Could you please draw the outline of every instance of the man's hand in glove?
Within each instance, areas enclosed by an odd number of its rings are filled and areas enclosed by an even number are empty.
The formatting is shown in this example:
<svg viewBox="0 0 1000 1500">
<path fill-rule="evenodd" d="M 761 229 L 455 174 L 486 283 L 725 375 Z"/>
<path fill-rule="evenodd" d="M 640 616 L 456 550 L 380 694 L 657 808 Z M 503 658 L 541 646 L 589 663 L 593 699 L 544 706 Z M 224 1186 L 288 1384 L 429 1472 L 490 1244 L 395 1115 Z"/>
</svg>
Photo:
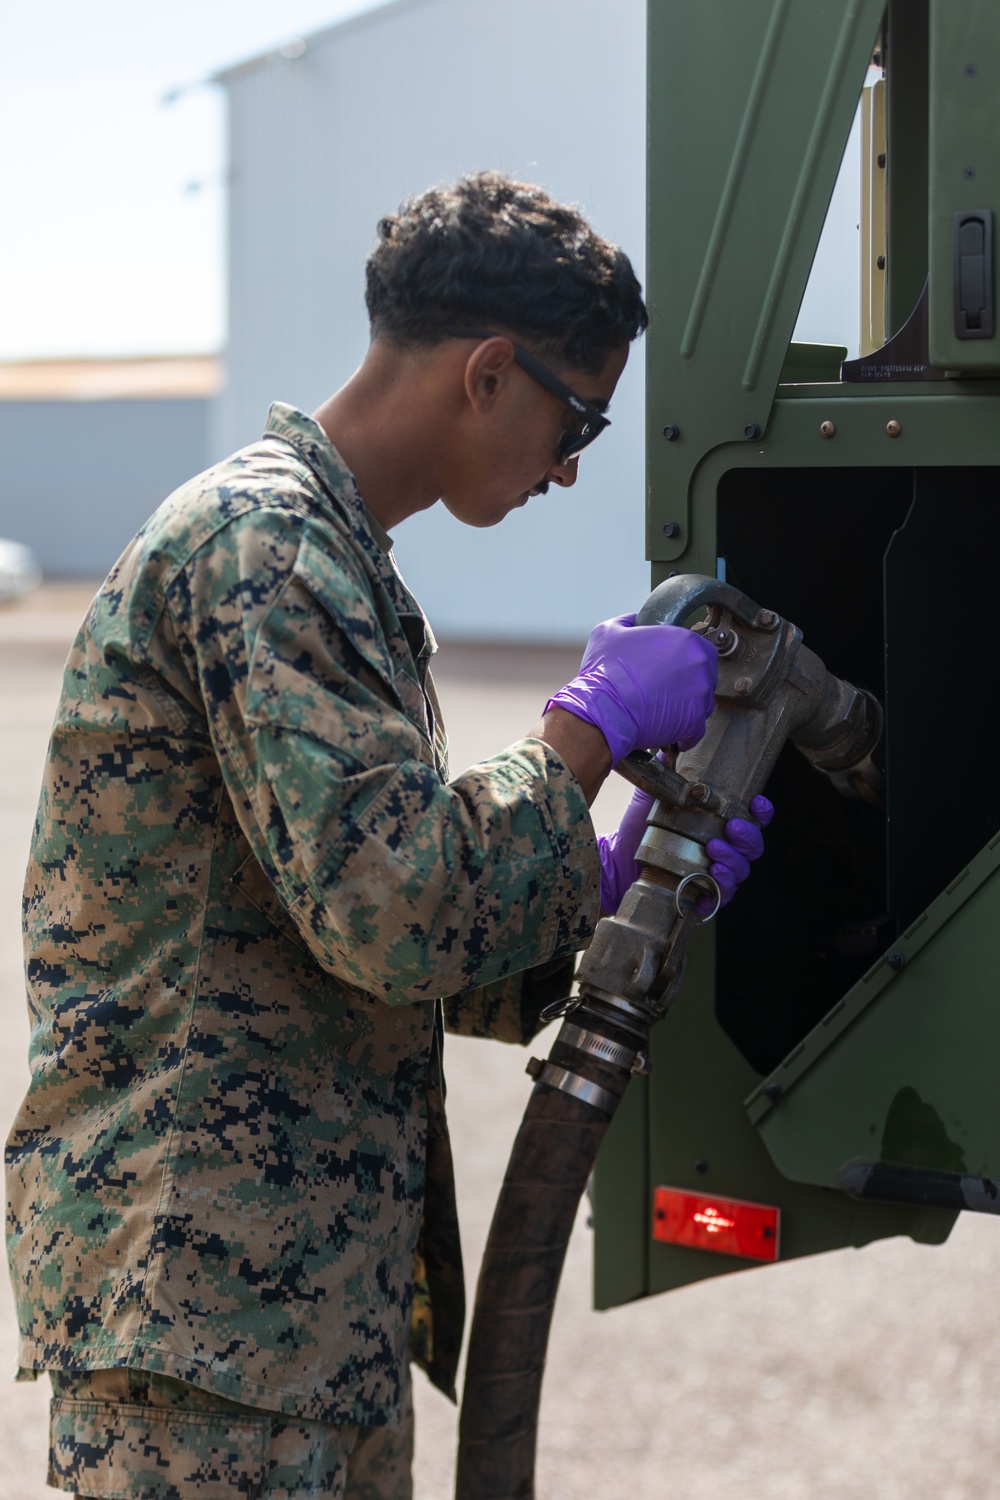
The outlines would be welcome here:
<svg viewBox="0 0 1000 1500">
<path fill-rule="evenodd" d="M 625 893 L 640 873 L 634 857 L 645 831 L 647 817 L 654 800 L 649 794 L 636 790 L 616 832 L 608 837 L 601 836 L 598 841 L 601 864 L 601 915 L 615 914 Z M 724 905 L 731 901 L 739 885 L 750 874 L 750 862 L 760 857 L 765 848 L 761 828 L 767 827 L 773 816 L 773 806 L 765 796 L 755 796 L 751 803 L 751 810 L 761 827 L 739 818 L 730 819 L 726 826 L 726 838 L 711 839 L 705 849 L 712 862 L 708 871 L 718 884 Z M 711 898 L 702 898 L 711 909 Z"/>
<path fill-rule="evenodd" d="M 601 623 L 591 632 L 578 675 L 547 702 L 545 713 L 557 706 L 596 726 L 605 735 L 613 766 L 635 748 L 655 748 L 676 743 L 687 749 L 703 736 L 707 718 L 713 709 L 719 662 L 715 646 L 683 627 L 664 625 L 634 626 L 635 615 L 625 615 Z"/>
</svg>

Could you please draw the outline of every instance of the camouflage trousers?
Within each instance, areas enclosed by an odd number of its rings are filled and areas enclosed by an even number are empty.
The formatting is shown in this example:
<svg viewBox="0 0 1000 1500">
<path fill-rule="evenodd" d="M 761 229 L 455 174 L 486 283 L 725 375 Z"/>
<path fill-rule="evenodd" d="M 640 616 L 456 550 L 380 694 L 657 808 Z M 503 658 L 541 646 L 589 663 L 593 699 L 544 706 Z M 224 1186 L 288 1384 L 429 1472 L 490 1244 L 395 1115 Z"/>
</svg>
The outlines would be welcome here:
<svg viewBox="0 0 1000 1500">
<path fill-rule="evenodd" d="M 412 1500 L 413 1403 L 407 1387 L 402 1424 L 396 1427 L 343 1426 L 297 1418 L 240 1405 L 169 1377 L 124 1368 L 80 1373 L 53 1372 L 48 1485 L 102 1500 L 304 1500 L 308 1497 L 326 1497 L 330 1500 Z"/>
</svg>

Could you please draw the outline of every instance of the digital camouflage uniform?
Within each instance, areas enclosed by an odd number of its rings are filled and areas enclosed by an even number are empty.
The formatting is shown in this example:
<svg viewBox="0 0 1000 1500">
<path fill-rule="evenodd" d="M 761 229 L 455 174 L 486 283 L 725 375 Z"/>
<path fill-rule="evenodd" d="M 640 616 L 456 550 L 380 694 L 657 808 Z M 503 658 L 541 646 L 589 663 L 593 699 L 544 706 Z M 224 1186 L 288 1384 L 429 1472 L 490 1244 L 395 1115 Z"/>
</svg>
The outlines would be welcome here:
<svg viewBox="0 0 1000 1500">
<path fill-rule="evenodd" d="M 262 440 L 183 486 L 154 515 L 101 588 L 70 653 L 48 757 L 24 895 L 32 1080 L 8 1141 L 8 1241 L 19 1312 L 22 1374 L 123 1369 L 177 1378 L 227 1401 L 307 1420 L 371 1428 L 400 1421 L 410 1318 L 416 1359 L 452 1397 L 463 1315 L 461 1263 L 440 1077 L 441 1008 L 452 1029 L 527 1041 L 543 1004 L 568 990 L 574 953 L 589 939 L 598 913 L 598 854 L 584 796 L 566 765 L 544 742 L 528 737 L 448 784 L 445 741 L 427 668 L 435 642 L 336 451 L 312 419 L 276 405 Z"/>
<path fill-rule="evenodd" d="M 188 1500 L 313 1500 L 319 1496 L 348 1500 L 412 1500 L 412 1404 L 408 1386 L 400 1425 L 363 1428 L 324 1423 L 240 1405 L 169 1377 L 124 1368 L 78 1373 L 52 1372 L 53 1389 L 49 1485 L 109 1500 Z"/>
</svg>

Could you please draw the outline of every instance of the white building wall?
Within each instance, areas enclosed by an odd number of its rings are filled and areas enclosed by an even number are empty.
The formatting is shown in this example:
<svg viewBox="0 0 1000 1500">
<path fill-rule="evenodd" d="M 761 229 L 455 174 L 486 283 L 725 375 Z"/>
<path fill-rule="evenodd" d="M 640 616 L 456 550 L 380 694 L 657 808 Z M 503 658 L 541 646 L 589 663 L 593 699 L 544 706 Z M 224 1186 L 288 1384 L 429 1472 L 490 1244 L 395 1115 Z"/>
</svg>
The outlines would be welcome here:
<svg viewBox="0 0 1000 1500">
<path fill-rule="evenodd" d="M 645 218 L 645 0 L 421 0 L 398 1 L 315 36 L 297 60 L 275 54 L 224 74 L 230 102 L 230 328 L 227 388 L 218 401 L 213 446 L 216 457 L 257 437 L 272 398 L 312 410 L 351 373 L 368 344 L 362 273 L 378 219 L 409 194 L 477 168 L 502 168 L 581 206 L 599 232 L 620 242 L 643 273 Z M 438 507 L 408 520 L 395 535 L 397 561 L 440 634 L 476 638 L 576 640 L 601 617 L 637 608 L 649 589 L 643 537 L 643 360 L 637 345 L 612 407 L 613 426 L 581 459 L 579 483 L 569 492 L 550 491 L 487 532 L 464 527 Z"/>
</svg>

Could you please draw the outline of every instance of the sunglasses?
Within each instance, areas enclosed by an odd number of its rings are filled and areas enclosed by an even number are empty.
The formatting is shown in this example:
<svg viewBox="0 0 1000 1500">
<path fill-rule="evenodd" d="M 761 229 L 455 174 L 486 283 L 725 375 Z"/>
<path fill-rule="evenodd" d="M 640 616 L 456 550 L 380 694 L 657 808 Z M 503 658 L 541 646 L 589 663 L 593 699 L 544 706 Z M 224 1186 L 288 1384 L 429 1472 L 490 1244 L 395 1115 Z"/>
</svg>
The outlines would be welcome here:
<svg viewBox="0 0 1000 1500">
<path fill-rule="evenodd" d="M 577 455 L 610 425 L 610 419 L 605 416 L 592 404 L 581 397 L 532 355 L 511 340 L 515 361 L 534 381 L 555 396 L 574 411 L 582 424 L 565 432 L 559 443 L 556 461 L 560 465 Z M 460 338 L 475 338 L 483 340 L 501 336 L 491 331 L 477 328 L 454 326 L 443 329 L 447 335 Z"/>
</svg>

